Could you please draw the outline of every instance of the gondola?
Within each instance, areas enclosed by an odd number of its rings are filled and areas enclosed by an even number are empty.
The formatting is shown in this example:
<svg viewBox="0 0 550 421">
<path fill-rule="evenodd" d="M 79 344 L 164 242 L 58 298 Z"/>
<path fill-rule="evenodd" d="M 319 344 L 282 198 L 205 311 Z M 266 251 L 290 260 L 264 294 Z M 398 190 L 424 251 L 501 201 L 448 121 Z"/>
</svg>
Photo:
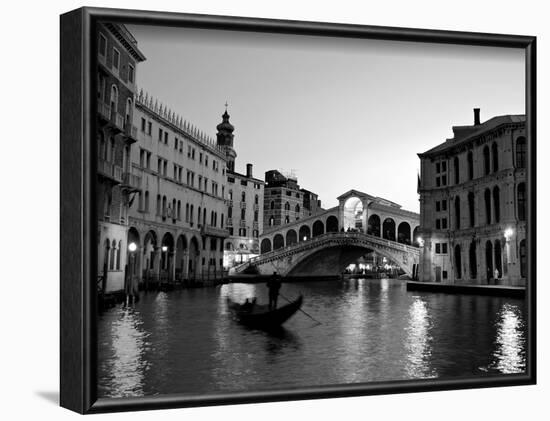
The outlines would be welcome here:
<svg viewBox="0 0 550 421">
<path fill-rule="evenodd" d="M 243 304 L 236 303 L 227 298 L 228 307 L 232 310 L 237 320 L 242 324 L 254 328 L 268 330 L 278 328 L 298 311 L 302 305 L 303 299 L 301 294 L 297 299 L 285 305 L 279 307 L 271 311 L 268 305 L 261 305 L 256 303 L 255 299 L 251 302 L 246 302 Z"/>
</svg>

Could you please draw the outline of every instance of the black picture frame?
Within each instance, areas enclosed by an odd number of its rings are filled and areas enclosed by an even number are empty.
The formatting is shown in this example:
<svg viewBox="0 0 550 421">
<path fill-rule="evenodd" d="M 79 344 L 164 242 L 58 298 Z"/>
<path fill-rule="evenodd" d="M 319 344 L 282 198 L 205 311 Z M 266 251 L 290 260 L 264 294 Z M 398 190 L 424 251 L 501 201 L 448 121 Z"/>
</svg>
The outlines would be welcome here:
<svg viewBox="0 0 550 421">
<path fill-rule="evenodd" d="M 61 121 L 60 125 L 61 141 L 61 227 L 60 238 L 61 296 L 60 321 L 61 327 L 60 350 L 60 405 L 82 414 L 122 411 L 337 397 L 503 386 L 536 384 L 536 76 L 536 37 L 511 35 L 462 32 L 277 20 L 99 8 L 81 8 L 60 16 L 61 66 Z M 93 144 L 95 101 L 94 88 L 95 50 L 94 27 L 98 20 L 137 24 L 291 34 L 448 44 L 516 48 L 525 50 L 526 101 L 528 221 L 527 227 L 528 275 L 526 298 L 529 310 L 527 314 L 527 368 L 525 374 L 498 377 L 469 379 L 406 381 L 303 388 L 296 390 L 269 392 L 245 392 L 188 397 L 175 394 L 156 397 L 97 399 L 96 388 L 97 341 L 95 321 L 96 301 L 95 286 L 97 250 L 96 243 L 95 184 L 96 162 Z"/>
</svg>

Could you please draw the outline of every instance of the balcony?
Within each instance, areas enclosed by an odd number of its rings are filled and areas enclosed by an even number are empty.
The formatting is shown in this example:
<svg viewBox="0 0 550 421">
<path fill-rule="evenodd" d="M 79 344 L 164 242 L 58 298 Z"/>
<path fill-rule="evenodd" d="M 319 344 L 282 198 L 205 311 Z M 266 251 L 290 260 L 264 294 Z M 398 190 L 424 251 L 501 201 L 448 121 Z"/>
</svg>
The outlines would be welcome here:
<svg viewBox="0 0 550 421">
<path fill-rule="evenodd" d="M 240 201 L 240 208 L 242 209 L 246 209 L 246 202 L 242 201 L 241 203 Z"/>
<path fill-rule="evenodd" d="M 257 221 L 254 221 L 253 224 L 253 229 L 257 229 L 255 230 L 259 229 L 259 225 Z"/>
<path fill-rule="evenodd" d="M 225 238 L 229 236 L 229 232 L 225 229 L 217 228 L 213 226 L 209 225 L 203 225 L 201 228 L 201 235 L 205 235 L 209 236 Z"/>
<path fill-rule="evenodd" d="M 99 100 L 98 101 L 98 113 L 101 122 L 106 123 L 110 121 L 110 114 L 111 114 L 110 110 L 110 106 L 103 102 Z"/>
<path fill-rule="evenodd" d="M 112 163 L 102 159 L 98 159 L 98 174 L 110 179 L 116 183 L 122 183 L 122 168 Z"/>
<path fill-rule="evenodd" d="M 239 227 L 241 228 L 245 228 L 247 227 L 246 220 L 240 220 Z"/>
<path fill-rule="evenodd" d="M 253 210 L 255 211 L 259 211 L 259 204 L 255 203 L 253 206 Z"/>
<path fill-rule="evenodd" d="M 131 143 L 135 143 L 138 140 L 137 135 L 137 127 L 132 124 L 128 122 L 124 122 L 124 136 L 127 142 Z"/>
<path fill-rule="evenodd" d="M 136 175 L 129 172 L 124 172 L 122 178 L 122 182 L 124 186 L 130 190 L 135 191 L 140 191 L 141 189 L 141 176 Z"/>
<path fill-rule="evenodd" d="M 228 207 L 233 207 L 233 200 L 228 200 Z"/>
<path fill-rule="evenodd" d="M 226 223 L 226 224 L 228 227 L 232 227 L 233 225 L 233 223 L 232 218 L 227 218 Z"/>
</svg>

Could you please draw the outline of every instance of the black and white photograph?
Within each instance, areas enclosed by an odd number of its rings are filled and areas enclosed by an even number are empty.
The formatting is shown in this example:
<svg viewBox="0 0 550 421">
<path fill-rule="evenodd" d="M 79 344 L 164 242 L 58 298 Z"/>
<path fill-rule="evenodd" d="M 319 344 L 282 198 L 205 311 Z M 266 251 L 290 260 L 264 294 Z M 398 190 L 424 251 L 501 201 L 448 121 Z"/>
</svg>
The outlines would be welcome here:
<svg viewBox="0 0 550 421">
<path fill-rule="evenodd" d="M 94 42 L 97 54 L 96 187 L 97 239 L 97 393 L 99 398 L 145 397 L 172 394 L 195 396 L 220 393 L 255 392 L 401 381 L 480 379 L 526 374 L 528 366 L 528 214 L 525 50 L 521 49 L 175 27 L 101 21 Z"/>
</svg>

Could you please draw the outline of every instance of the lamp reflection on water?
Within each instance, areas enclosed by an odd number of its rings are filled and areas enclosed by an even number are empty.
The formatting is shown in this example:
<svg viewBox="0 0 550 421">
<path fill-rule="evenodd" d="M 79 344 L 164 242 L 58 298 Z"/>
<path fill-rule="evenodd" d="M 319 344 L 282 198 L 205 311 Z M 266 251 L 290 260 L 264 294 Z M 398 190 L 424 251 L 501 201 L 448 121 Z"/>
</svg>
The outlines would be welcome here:
<svg viewBox="0 0 550 421">
<path fill-rule="evenodd" d="M 409 323 L 406 329 L 407 334 L 405 346 L 407 351 L 407 360 L 405 366 L 405 370 L 409 378 L 422 378 L 437 377 L 436 371 L 431 367 L 430 362 L 432 350 L 431 343 L 432 338 L 430 332 L 432 326 L 432 322 L 426 302 L 419 297 L 415 297 L 409 308 Z"/>
<path fill-rule="evenodd" d="M 520 373 L 525 371 L 525 338 L 523 333 L 524 323 L 521 317 L 521 313 L 518 307 L 511 304 L 505 303 L 499 312 L 497 322 L 497 331 L 495 341 L 496 348 L 493 354 L 493 360 L 489 368 L 495 369 L 504 374 Z"/>
</svg>

